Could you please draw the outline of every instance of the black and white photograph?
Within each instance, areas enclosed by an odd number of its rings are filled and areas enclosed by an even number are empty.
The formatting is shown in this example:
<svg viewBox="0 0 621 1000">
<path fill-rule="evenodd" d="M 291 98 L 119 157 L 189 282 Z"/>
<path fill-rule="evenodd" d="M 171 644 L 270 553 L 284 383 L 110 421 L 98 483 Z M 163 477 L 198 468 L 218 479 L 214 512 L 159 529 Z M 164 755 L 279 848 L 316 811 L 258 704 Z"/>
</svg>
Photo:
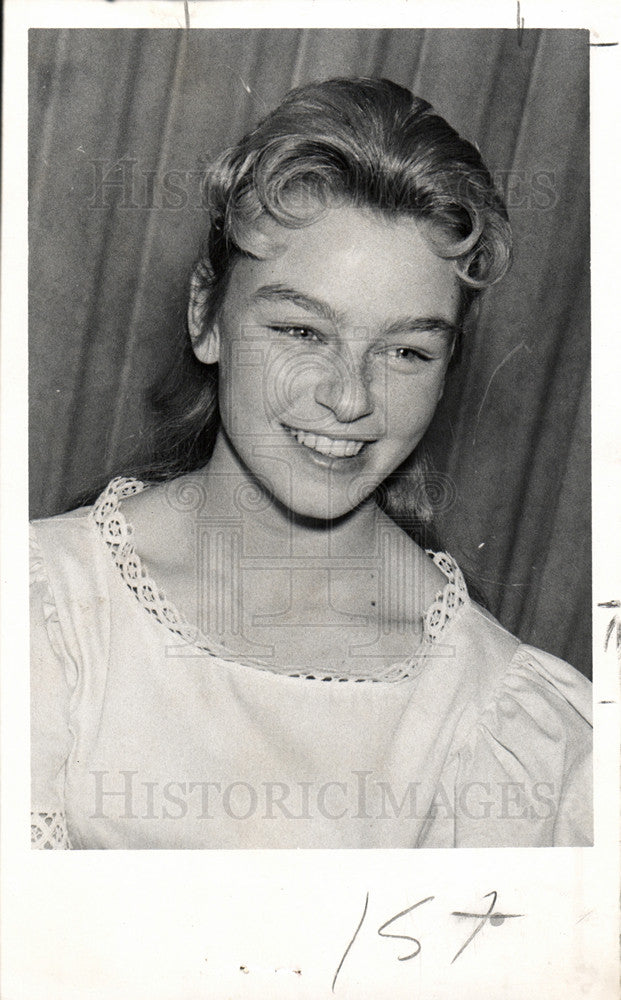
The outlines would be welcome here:
<svg viewBox="0 0 621 1000">
<path fill-rule="evenodd" d="M 30 278 L 32 570 L 33 844 L 42 848 L 499 847 L 584 846 L 592 843 L 590 596 L 588 33 L 584 31 L 321 30 L 119 31 L 43 30 L 30 32 Z"/>
<path fill-rule="evenodd" d="M 621 466 L 612 387 L 619 360 L 613 332 L 617 137 L 610 123 L 618 20 L 519 4 L 496 14 L 405 2 L 281 3 L 258 0 L 11 2 L 7 24 L 3 161 L 3 836 L 5 909 L 3 995 L 20 1000 L 194 999 L 479 997 L 604 1000 L 614 990 L 619 837 L 618 732 L 620 621 L 617 491 Z"/>
</svg>

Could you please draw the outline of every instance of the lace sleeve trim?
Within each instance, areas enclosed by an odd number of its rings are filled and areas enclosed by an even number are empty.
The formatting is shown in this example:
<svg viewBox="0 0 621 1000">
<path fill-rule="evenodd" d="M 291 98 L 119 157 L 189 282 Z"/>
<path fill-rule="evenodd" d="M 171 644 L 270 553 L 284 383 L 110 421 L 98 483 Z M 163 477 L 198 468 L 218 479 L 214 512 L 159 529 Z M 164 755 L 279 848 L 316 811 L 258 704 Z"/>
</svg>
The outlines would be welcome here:
<svg viewBox="0 0 621 1000">
<path fill-rule="evenodd" d="M 212 657 L 238 663 L 240 659 L 228 650 L 208 641 L 196 627 L 191 626 L 168 600 L 157 584 L 147 573 L 134 547 L 132 526 L 127 522 L 120 508 L 120 501 L 143 491 L 147 487 L 140 480 L 118 477 L 111 481 L 92 509 L 91 518 L 111 555 L 124 583 L 134 595 L 140 605 L 163 626 L 195 648 Z M 423 619 L 423 637 L 420 648 L 406 661 L 393 664 L 378 673 L 358 673 L 354 675 L 340 675 L 313 670 L 309 674 L 296 669 L 284 671 L 289 677 L 323 681 L 352 682 L 371 681 L 394 682 L 408 680 L 413 674 L 414 668 L 424 653 L 426 644 L 438 642 L 466 602 L 468 596 L 465 581 L 457 564 L 449 554 L 427 550 L 428 554 L 447 579 L 447 583 L 437 594 Z M 275 673 L 273 665 L 254 659 L 246 661 L 252 666 Z"/>
<path fill-rule="evenodd" d="M 31 845 L 32 849 L 63 850 L 71 849 L 64 813 L 59 812 L 31 812 Z"/>
</svg>

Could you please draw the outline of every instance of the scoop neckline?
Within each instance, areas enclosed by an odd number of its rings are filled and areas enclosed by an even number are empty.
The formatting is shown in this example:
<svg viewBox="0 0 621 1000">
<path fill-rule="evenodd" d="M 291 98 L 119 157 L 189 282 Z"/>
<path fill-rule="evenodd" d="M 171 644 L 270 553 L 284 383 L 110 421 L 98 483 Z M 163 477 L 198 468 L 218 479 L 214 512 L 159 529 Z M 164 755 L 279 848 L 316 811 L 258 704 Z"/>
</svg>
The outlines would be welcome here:
<svg viewBox="0 0 621 1000">
<path fill-rule="evenodd" d="M 275 668 L 273 664 L 254 658 L 241 659 L 230 650 L 219 644 L 186 619 L 149 574 L 135 548 L 133 527 L 121 509 L 121 501 L 149 489 L 151 484 L 132 477 L 115 477 L 102 492 L 90 510 L 89 519 L 110 555 L 123 583 L 144 610 L 163 628 L 203 654 L 228 663 L 291 679 L 355 685 L 361 684 L 404 683 L 418 675 L 422 662 L 431 650 L 453 625 L 470 600 L 463 575 L 456 561 L 446 552 L 425 551 L 446 578 L 446 583 L 438 593 L 422 617 L 423 636 L 410 657 L 390 664 L 377 672 L 366 671 L 350 675 L 293 666 Z"/>
</svg>

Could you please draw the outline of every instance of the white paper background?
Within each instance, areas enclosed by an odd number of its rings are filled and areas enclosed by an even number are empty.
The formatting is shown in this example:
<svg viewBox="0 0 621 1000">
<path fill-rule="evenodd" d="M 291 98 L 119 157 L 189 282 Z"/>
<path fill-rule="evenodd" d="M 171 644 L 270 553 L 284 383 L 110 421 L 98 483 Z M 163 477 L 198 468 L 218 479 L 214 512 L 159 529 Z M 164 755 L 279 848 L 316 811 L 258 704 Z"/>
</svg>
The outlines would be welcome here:
<svg viewBox="0 0 621 1000">
<path fill-rule="evenodd" d="M 592 152 L 594 527 L 594 619 L 596 736 L 596 848 L 589 849 L 315 852 L 31 852 L 29 846 L 28 685 L 26 537 L 27 317 L 26 32 L 27 26 L 172 27 L 220 27 L 302 26 L 319 27 L 516 27 L 518 12 L 513 3 L 476 4 L 476 10 L 445 2 L 359 3 L 354 1 L 265 3 L 260 0 L 193 3 L 89 0 L 40 3 L 15 0 L 5 5 L 2 272 L 2 724 L 3 1000 L 117 1000 L 261 998 L 460 998 L 609 998 L 617 995 L 618 797 L 618 664 L 612 641 L 604 654 L 604 637 L 614 609 L 597 608 L 597 603 L 621 598 L 618 502 L 621 498 L 620 343 L 618 256 L 621 143 L 619 137 L 620 46 L 592 47 Z M 526 1 L 519 8 L 525 27 L 590 27 L 593 43 L 621 41 L 621 24 L 613 4 L 557 5 Z M 496 912 L 524 914 L 494 926 L 489 921 L 455 963 L 450 961 L 478 924 L 474 919 L 454 916 L 453 911 L 486 913 L 492 889 L 498 893 Z M 377 929 L 394 915 L 428 896 L 434 897 L 386 930 L 419 939 L 421 952 L 408 962 L 397 958 L 416 949 L 413 942 L 377 936 Z M 360 920 L 368 891 L 367 916 L 330 993 L 333 976 Z"/>
</svg>

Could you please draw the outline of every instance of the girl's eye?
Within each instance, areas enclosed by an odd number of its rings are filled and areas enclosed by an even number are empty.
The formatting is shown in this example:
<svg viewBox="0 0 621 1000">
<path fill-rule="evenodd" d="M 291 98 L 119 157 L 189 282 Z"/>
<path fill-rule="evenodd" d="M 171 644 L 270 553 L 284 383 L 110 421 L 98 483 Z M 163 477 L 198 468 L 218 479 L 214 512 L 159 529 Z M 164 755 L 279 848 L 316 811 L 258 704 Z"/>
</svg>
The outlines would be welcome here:
<svg viewBox="0 0 621 1000">
<path fill-rule="evenodd" d="M 273 325 L 269 328 L 276 332 L 291 338 L 307 342 L 312 341 L 318 341 L 321 339 L 319 334 L 312 328 L 304 326 L 284 325 L 283 326 Z"/>
<path fill-rule="evenodd" d="M 395 347 L 390 349 L 386 352 L 389 358 L 403 364 L 422 362 L 429 362 L 433 360 L 432 356 L 414 348 L 408 347 Z"/>
</svg>

